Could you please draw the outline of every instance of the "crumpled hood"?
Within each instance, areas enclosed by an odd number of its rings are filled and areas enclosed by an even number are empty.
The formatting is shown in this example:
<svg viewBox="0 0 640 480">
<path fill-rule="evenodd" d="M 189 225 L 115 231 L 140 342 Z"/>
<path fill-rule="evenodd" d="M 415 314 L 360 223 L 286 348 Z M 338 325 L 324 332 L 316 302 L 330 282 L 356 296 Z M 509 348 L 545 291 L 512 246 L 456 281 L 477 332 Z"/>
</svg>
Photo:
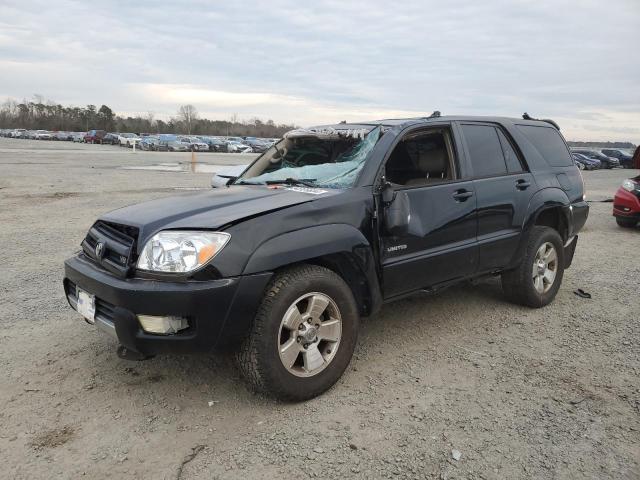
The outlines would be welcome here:
<svg viewBox="0 0 640 480">
<path fill-rule="evenodd" d="M 128 206 L 102 215 L 101 220 L 137 227 L 140 231 L 139 244 L 144 243 L 151 236 L 161 230 L 168 229 L 214 229 L 258 215 L 307 202 L 313 201 L 325 196 L 337 193 L 337 191 L 289 187 L 273 189 L 260 186 L 235 186 L 228 188 L 213 189 L 209 191 L 169 197 Z M 306 194 L 305 190 L 314 191 Z"/>
</svg>

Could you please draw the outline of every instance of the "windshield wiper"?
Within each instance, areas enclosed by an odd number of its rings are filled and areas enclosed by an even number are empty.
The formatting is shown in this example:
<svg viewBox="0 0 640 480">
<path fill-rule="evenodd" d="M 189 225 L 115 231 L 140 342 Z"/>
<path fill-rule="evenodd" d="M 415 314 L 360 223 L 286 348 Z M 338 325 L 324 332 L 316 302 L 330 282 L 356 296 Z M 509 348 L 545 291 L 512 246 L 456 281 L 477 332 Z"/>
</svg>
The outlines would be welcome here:
<svg viewBox="0 0 640 480">
<path fill-rule="evenodd" d="M 233 183 L 235 185 L 264 185 L 264 183 L 262 182 L 252 182 L 244 180 L 238 180 Z"/>
<path fill-rule="evenodd" d="M 313 182 L 317 179 L 295 179 L 290 177 L 283 180 L 268 180 L 265 182 L 267 185 L 280 184 L 293 185 L 291 186 L 301 185 L 309 187 L 317 187 Z"/>
</svg>

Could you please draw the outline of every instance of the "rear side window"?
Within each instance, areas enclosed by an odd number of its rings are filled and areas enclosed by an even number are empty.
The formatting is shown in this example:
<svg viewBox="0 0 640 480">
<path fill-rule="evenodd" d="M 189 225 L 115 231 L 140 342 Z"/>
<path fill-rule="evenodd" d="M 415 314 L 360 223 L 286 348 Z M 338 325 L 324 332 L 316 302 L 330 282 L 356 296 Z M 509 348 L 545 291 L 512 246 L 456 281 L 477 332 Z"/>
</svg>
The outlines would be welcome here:
<svg viewBox="0 0 640 480">
<path fill-rule="evenodd" d="M 497 129 L 498 134 L 504 155 L 505 160 L 507 167 L 509 173 L 521 173 L 523 169 L 521 162 L 511 143 L 500 129 Z"/>
<path fill-rule="evenodd" d="M 571 166 L 573 163 L 567 147 L 556 128 L 541 126 L 517 125 L 518 130 L 525 135 L 546 161 L 552 166 L 560 167 L 565 166 Z"/>
<path fill-rule="evenodd" d="M 462 124 L 462 130 L 468 149 L 475 177 L 499 176 L 507 174 L 507 170 L 504 157 L 503 152 L 496 129 L 493 126 L 481 125 Z"/>
</svg>

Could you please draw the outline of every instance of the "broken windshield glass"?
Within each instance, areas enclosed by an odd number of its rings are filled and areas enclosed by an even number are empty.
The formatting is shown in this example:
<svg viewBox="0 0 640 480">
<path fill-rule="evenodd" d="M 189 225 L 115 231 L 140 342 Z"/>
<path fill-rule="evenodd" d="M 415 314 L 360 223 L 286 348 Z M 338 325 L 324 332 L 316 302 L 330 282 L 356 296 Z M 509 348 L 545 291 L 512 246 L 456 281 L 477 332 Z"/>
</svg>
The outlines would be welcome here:
<svg viewBox="0 0 640 480">
<path fill-rule="evenodd" d="M 377 126 L 367 133 L 366 129 L 354 130 L 336 130 L 332 129 L 312 130 L 295 130 L 287 134 L 282 141 L 273 146 L 248 169 L 238 180 L 238 184 L 265 184 L 290 183 L 298 179 L 314 186 L 328 188 L 346 188 L 353 185 L 365 161 L 380 137 L 381 127 Z"/>
</svg>

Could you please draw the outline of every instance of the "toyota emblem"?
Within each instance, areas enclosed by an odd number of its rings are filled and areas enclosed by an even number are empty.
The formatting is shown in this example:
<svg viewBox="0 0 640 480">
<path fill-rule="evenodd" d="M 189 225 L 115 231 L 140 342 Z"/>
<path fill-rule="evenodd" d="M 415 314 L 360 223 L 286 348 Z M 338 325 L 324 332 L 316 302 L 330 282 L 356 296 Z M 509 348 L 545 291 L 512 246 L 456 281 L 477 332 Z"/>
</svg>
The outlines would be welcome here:
<svg viewBox="0 0 640 480">
<path fill-rule="evenodd" d="M 95 248 L 95 253 L 97 258 L 102 258 L 104 251 L 105 244 L 102 242 L 98 242 Z"/>
</svg>

